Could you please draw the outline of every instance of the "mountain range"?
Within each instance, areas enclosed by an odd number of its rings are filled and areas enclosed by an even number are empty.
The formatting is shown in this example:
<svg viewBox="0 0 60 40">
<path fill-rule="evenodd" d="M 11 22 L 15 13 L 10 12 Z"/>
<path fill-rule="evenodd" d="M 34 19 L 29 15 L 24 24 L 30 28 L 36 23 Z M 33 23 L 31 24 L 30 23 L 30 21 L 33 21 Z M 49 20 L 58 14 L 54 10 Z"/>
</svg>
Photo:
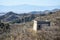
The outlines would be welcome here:
<svg viewBox="0 0 60 40">
<path fill-rule="evenodd" d="M 27 13 L 18 14 L 11 11 L 6 13 L 7 14 L 5 14 L 1 16 L 0 15 L 0 20 L 4 22 L 9 22 L 18 23 L 31 21 L 40 16 L 44 16 L 49 14 L 53 14 L 52 13 L 60 11 L 60 9 L 56 9 L 49 11 L 50 10 L 42 11 L 34 11 Z"/>
</svg>

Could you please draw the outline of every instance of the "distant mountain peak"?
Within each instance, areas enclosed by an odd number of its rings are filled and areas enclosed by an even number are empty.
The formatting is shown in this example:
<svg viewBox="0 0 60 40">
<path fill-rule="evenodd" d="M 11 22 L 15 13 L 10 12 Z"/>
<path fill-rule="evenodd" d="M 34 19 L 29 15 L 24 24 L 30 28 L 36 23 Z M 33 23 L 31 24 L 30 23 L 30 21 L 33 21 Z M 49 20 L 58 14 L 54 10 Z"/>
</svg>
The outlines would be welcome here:
<svg viewBox="0 0 60 40">
<path fill-rule="evenodd" d="M 60 11 L 60 9 L 53 9 L 52 12 Z"/>
<path fill-rule="evenodd" d="M 11 11 L 6 14 L 8 15 L 12 15 L 17 14 Z"/>
</svg>

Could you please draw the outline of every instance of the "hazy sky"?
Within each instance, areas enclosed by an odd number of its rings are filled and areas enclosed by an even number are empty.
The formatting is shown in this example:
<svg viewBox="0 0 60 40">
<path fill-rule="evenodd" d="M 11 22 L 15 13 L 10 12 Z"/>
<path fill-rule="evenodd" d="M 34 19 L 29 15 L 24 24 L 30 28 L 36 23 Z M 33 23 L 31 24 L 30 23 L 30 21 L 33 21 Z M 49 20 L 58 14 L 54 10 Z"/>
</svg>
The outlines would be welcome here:
<svg viewBox="0 0 60 40">
<path fill-rule="evenodd" d="M 40 5 L 41 7 L 50 7 L 46 9 L 50 9 L 51 6 L 53 8 L 57 7 L 57 8 L 60 8 L 60 0 L 0 0 L 0 9 L 1 11 L 17 11 L 18 12 L 19 10 L 22 10 L 22 12 L 27 10 L 26 9 L 17 9 L 17 7 L 18 5 L 23 5 L 26 6 L 27 9 L 28 9 L 27 11 L 29 11 L 30 10 L 31 11 L 31 10 L 41 10 L 39 9 Z M 31 10 L 29 9 L 30 7 L 27 8 L 28 5 L 35 6 L 35 8 L 34 7 L 31 8 Z M 16 8 L 13 8 L 12 6 L 15 6 Z M 25 8 L 25 7 L 22 7 Z M 4 7 L 5 6 L 5 7 Z M 8 6 L 8 7 L 7 6 Z M 38 7 L 37 7 L 38 6 Z M 36 8 L 36 9 L 35 9 Z M 41 8 L 42 9 L 42 8 Z M 17 10 L 16 9 L 17 9 Z M 44 10 L 44 9 L 43 10 Z"/>
<path fill-rule="evenodd" d="M 32 5 L 45 6 L 56 6 L 60 5 L 60 0 L 0 0 L 0 5 L 10 6 L 17 5 L 27 4 Z"/>
</svg>

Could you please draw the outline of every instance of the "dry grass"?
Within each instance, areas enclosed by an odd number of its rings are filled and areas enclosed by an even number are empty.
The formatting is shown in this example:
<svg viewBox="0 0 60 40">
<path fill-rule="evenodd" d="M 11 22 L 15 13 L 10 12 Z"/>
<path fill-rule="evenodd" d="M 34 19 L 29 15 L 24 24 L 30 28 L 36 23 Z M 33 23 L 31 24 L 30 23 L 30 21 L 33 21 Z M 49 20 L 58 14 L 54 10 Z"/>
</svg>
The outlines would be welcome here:
<svg viewBox="0 0 60 40">
<path fill-rule="evenodd" d="M 11 28 L 10 33 L 0 36 L 0 40 L 60 40 L 60 26 L 52 25 L 54 26 L 43 28 L 40 30 L 36 32 L 32 30 L 33 22 L 28 22 L 24 24 L 23 23 L 21 24 L 17 24 L 11 25 Z M 45 19 L 49 19 L 53 22 L 57 20 L 55 18 L 58 16 L 56 15 L 60 16 L 57 14 L 51 14 L 53 15 L 49 15 L 42 17 L 43 21 Z"/>
</svg>

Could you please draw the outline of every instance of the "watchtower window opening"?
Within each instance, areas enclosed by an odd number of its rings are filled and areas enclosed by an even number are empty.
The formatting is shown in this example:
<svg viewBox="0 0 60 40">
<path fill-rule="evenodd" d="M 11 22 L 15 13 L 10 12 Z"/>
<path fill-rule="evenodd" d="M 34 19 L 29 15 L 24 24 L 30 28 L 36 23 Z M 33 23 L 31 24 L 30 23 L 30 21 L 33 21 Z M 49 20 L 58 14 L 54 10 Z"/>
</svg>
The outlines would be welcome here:
<svg viewBox="0 0 60 40">
<path fill-rule="evenodd" d="M 40 30 L 41 29 L 41 25 L 38 25 L 37 30 Z"/>
</svg>

